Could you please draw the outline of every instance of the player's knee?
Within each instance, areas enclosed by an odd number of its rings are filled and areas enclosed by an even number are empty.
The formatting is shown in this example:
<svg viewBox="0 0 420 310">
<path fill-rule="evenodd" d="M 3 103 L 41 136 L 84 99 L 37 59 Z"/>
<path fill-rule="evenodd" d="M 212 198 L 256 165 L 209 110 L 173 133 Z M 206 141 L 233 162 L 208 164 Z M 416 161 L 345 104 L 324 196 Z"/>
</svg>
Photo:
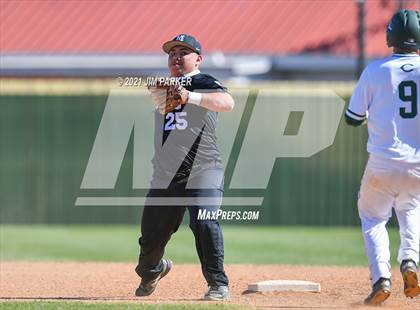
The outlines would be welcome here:
<svg viewBox="0 0 420 310">
<path fill-rule="evenodd" d="M 194 221 L 190 220 L 189 226 L 192 231 L 195 232 L 197 228 L 197 224 L 196 222 L 198 221 Z"/>
<path fill-rule="evenodd" d="M 203 232 L 210 232 L 214 230 L 215 229 L 219 229 L 219 224 L 217 221 L 213 220 L 194 220 L 196 221 L 191 221 L 189 225 L 190 229 L 194 232 L 200 233 Z"/>
</svg>

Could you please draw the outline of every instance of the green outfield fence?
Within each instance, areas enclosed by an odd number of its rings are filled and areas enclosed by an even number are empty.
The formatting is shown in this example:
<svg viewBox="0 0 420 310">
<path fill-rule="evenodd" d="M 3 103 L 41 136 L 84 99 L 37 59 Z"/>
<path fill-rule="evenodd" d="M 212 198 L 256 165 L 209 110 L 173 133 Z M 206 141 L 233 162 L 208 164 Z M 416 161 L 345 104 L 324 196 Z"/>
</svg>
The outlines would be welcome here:
<svg viewBox="0 0 420 310">
<path fill-rule="evenodd" d="M 1 140 L 0 163 L 1 171 L 0 192 L 1 223 L 139 223 L 141 207 L 75 207 L 75 199 L 82 194 L 80 186 L 107 99 L 107 88 L 112 84 L 95 81 L 85 81 L 57 86 L 57 81 L 7 81 L 3 80 L 1 89 L 0 134 Z M 366 127 L 348 128 L 342 117 L 333 145 L 309 158 L 277 158 L 267 190 L 257 192 L 265 197 L 261 207 L 247 207 L 242 210 L 260 210 L 260 218 L 255 225 L 355 225 L 359 223 L 356 206 L 357 194 L 367 155 L 365 148 L 367 138 Z M 111 191 L 95 191 L 94 195 L 131 196 L 145 192 L 133 190 L 131 184 L 133 152 L 131 140 L 125 156 L 115 189 Z M 271 84 L 272 88 L 294 88 L 296 84 Z M 341 89 L 342 95 L 348 97 L 351 91 L 351 86 Z M 328 88 L 337 89 L 342 85 L 328 84 Z M 241 195 L 241 191 L 236 190 L 233 195 Z M 241 224 L 239 220 L 230 224 Z M 312 88 L 319 87 L 311 83 Z M 226 195 L 231 194 L 227 188 Z M 233 210 L 239 207 L 228 207 Z"/>
</svg>

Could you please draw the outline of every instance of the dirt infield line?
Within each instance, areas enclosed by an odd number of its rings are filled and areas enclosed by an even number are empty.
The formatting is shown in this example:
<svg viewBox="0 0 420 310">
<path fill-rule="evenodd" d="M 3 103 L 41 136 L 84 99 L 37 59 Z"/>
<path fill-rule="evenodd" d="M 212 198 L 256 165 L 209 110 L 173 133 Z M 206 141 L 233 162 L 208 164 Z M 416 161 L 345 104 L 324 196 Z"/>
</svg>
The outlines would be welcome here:
<svg viewBox="0 0 420 310">
<path fill-rule="evenodd" d="M 136 264 L 118 263 L 75 263 L 35 262 L 0 262 L 0 301 L 37 300 L 85 301 L 94 302 L 133 302 L 166 304 L 179 303 L 185 304 L 208 303 L 202 299 L 206 286 L 198 265 L 175 264 L 173 270 L 162 281 L 154 294 L 145 298 L 138 298 L 133 295 L 139 281 L 133 269 Z M 318 308 L 322 309 L 333 308 L 364 308 L 361 302 L 369 291 L 369 279 L 368 269 L 363 267 L 330 267 L 283 265 L 227 265 L 226 270 L 230 278 L 231 298 L 227 304 L 244 305 L 259 308 Z M 273 279 L 289 279 L 315 281 L 321 283 L 321 293 L 272 292 L 268 293 L 247 293 L 247 283 Z M 382 308 L 391 309 L 420 309 L 420 299 L 406 299 L 403 294 L 401 277 L 397 269 L 393 269 L 393 293 Z"/>
</svg>

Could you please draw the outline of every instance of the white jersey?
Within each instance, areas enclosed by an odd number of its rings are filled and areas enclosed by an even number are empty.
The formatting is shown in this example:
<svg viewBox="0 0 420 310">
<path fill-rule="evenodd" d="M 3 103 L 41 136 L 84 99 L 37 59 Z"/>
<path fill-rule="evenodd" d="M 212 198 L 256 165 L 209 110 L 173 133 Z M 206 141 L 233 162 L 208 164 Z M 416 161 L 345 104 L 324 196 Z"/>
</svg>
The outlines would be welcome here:
<svg viewBox="0 0 420 310">
<path fill-rule="evenodd" d="M 367 150 L 370 154 L 378 157 L 411 163 L 420 163 L 420 56 L 416 54 L 395 54 L 390 57 L 369 64 L 363 72 L 352 95 L 349 106 L 346 112 L 347 116 L 360 121 L 367 117 L 369 138 L 367 145 Z"/>
</svg>

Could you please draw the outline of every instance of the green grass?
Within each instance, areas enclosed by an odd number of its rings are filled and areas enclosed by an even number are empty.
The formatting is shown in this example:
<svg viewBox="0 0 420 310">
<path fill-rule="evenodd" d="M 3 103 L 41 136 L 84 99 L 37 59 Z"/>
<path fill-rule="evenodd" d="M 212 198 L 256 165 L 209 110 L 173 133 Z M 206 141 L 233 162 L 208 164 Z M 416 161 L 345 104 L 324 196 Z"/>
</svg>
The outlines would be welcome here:
<svg viewBox="0 0 420 310">
<path fill-rule="evenodd" d="M 5 302 L 0 304 L 0 308 L 5 309 L 22 310 L 20 309 L 29 310 L 48 310 L 52 309 L 65 310 L 93 309 L 98 310 L 120 310 L 118 309 L 127 310 L 141 309 L 148 310 L 193 310 L 191 309 L 221 310 L 225 309 L 234 310 L 244 309 L 244 307 L 240 306 L 217 304 L 211 304 L 207 305 L 199 304 L 190 305 L 186 304 L 141 304 L 137 303 L 127 304 L 117 303 L 113 304 L 99 303 L 64 302 L 63 302 Z"/>
<path fill-rule="evenodd" d="M 367 260 L 364 252 L 362 236 L 359 228 L 353 228 L 333 227 L 329 228 L 311 227 L 286 227 L 234 226 L 222 225 L 225 242 L 225 260 L 227 264 L 237 263 L 250 264 L 299 264 L 322 265 L 367 265 Z M 0 260 L 60 261 L 83 261 L 136 262 L 138 249 L 137 241 L 139 230 L 138 226 L 89 225 L 54 226 L 0 225 Z M 166 250 L 166 256 L 171 258 L 176 263 L 198 263 L 193 236 L 188 227 L 182 225 L 179 230 L 171 239 Z M 393 256 L 395 260 L 399 237 L 396 229 L 389 229 Z"/>
</svg>

